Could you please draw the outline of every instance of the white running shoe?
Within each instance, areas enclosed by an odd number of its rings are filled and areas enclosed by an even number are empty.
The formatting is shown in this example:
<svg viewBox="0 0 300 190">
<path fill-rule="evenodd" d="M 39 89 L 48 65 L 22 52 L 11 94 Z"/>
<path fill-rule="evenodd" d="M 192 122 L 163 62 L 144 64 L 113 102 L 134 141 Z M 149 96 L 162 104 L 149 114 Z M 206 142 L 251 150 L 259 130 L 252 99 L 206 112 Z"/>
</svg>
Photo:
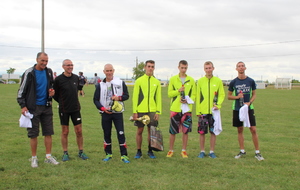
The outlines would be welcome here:
<svg viewBox="0 0 300 190">
<path fill-rule="evenodd" d="M 246 152 L 242 153 L 243 152 L 238 152 L 240 153 L 236 155 L 235 158 L 236 159 L 240 159 L 238 158 L 245 157 L 246 156 Z"/>
<path fill-rule="evenodd" d="M 35 168 L 38 167 L 38 159 L 36 158 L 30 158 L 29 161 L 31 161 L 31 167 Z"/>
<path fill-rule="evenodd" d="M 51 156 L 49 158 L 45 158 L 44 162 L 46 163 L 55 164 L 53 165 L 57 165 L 60 163 L 58 162 L 57 162 L 55 157 Z"/>
<path fill-rule="evenodd" d="M 259 161 L 263 161 L 264 159 L 260 153 L 256 153 L 255 156 L 255 158 Z"/>
</svg>

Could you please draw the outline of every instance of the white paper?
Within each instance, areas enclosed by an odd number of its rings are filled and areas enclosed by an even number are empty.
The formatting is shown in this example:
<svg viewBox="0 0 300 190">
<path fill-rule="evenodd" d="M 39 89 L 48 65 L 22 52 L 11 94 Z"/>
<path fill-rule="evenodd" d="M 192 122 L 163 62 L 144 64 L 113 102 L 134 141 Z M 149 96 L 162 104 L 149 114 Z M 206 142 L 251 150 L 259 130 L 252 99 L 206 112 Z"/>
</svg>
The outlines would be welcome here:
<svg viewBox="0 0 300 190">
<path fill-rule="evenodd" d="M 28 111 L 29 112 L 25 112 L 25 117 L 22 113 L 20 119 L 19 118 L 19 123 L 20 127 L 27 128 L 32 128 L 32 126 L 31 119 L 33 118 L 33 114 L 32 114 Z"/>
</svg>

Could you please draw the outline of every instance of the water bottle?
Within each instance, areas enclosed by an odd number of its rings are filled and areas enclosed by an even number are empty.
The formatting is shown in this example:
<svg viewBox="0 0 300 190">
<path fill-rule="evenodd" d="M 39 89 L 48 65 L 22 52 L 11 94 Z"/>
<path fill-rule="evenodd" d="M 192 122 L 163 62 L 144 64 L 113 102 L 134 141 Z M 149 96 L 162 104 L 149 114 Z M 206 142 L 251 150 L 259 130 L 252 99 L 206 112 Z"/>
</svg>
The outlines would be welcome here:
<svg viewBox="0 0 300 190">
<path fill-rule="evenodd" d="M 52 98 L 53 97 L 49 96 L 46 103 L 46 106 L 49 107 L 52 105 Z"/>
<path fill-rule="evenodd" d="M 47 99 L 46 106 L 48 107 L 52 106 L 52 96 L 49 96 Z M 53 88 L 50 88 L 50 91 L 53 91 Z"/>
<path fill-rule="evenodd" d="M 181 91 L 180 94 L 181 94 L 181 98 L 182 100 L 185 99 L 185 95 L 184 91 Z M 183 84 L 182 86 L 184 86 Z"/>
<path fill-rule="evenodd" d="M 214 105 L 217 105 L 218 97 L 217 96 L 217 92 L 215 90 L 213 101 Z"/>
<path fill-rule="evenodd" d="M 240 106 L 242 107 L 244 104 L 244 97 L 243 97 L 239 99 Z M 239 92 L 243 94 L 242 90 Z"/>
</svg>

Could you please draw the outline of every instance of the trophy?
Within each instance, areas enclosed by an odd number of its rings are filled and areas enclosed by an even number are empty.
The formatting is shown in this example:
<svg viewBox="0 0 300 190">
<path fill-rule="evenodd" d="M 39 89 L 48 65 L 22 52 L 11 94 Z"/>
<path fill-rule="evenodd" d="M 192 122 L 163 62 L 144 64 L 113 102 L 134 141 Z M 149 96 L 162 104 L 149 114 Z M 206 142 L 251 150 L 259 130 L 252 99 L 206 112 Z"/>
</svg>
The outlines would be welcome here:
<svg viewBox="0 0 300 190">
<path fill-rule="evenodd" d="M 141 122 L 145 125 L 148 125 L 150 122 L 150 117 L 148 115 L 144 115 L 144 116 L 137 118 L 136 120 Z M 134 121 L 132 116 L 128 119 L 133 122 Z"/>
</svg>

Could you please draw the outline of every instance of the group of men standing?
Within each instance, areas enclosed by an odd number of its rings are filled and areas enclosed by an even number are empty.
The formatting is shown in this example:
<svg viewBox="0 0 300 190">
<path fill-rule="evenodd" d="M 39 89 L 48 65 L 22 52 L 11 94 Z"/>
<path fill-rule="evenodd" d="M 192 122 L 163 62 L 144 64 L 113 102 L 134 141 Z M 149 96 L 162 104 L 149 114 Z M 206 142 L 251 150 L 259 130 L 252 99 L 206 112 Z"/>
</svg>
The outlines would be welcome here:
<svg viewBox="0 0 300 190">
<path fill-rule="evenodd" d="M 37 150 L 38 137 L 40 132 L 39 126 L 41 123 L 42 133 L 44 137 L 44 142 L 46 149 L 46 154 L 44 162 L 56 165 L 60 163 L 51 155 L 52 143 L 52 135 L 54 134 L 53 125 L 52 99 L 56 100 L 59 104 L 58 108 L 58 112 L 62 128 L 61 138 L 61 142 L 64 153 L 62 157 L 62 161 L 69 161 L 68 145 L 69 123 L 70 117 L 73 123 L 76 135 L 76 139 L 79 151 L 78 156 L 84 160 L 89 159 L 83 151 L 82 123 L 80 109 L 81 109 L 78 96 L 79 77 L 72 73 L 73 69 L 73 64 L 71 60 L 67 59 L 62 62 L 62 67 L 65 71 L 54 79 L 53 74 L 51 69 L 47 67 L 48 61 L 48 55 L 43 52 L 38 52 L 36 60 L 36 64 L 32 67 L 26 70 L 22 76 L 22 80 L 18 92 L 17 100 L 21 108 L 21 112 L 24 116 L 28 112 L 34 115 L 32 119 L 31 118 L 32 128 L 27 128 L 28 136 L 30 139 L 32 158 L 30 159 L 32 167 L 38 167 Z"/>
<path fill-rule="evenodd" d="M 183 60 L 178 64 L 179 74 L 171 77 L 168 89 L 168 95 L 171 99 L 170 128 L 170 147 L 166 157 L 173 157 L 173 147 L 175 139 L 175 135 L 181 130 L 183 134 L 182 139 L 182 148 L 181 155 L 184 159 L 188 157 L 186 150 L 187 144 L 188 134 L 191 130 L 192 125 L 192 121 L 191 117 L 192 113 L 192 104 L 195 104 L 196 108 L 196 114 L 198 118 L 198 132 L 200 135 L 200 152 L 198 156 L 199 158 L 203 158 L 206 156 L 205 151 L 205 134 L 210 133 L 210 150 L 208 154 L 210 158 L 215 158 L 217 157 L 214 152 L 216 141 L 216 136 L 222 131 L 220 115 L 219 109 L 220 109 L 225 97 L 224 89 L 222 81 L 217 77 L 213 76 L 214 66 L 212 62 L 208 61 L 204 63 L 205 76 L 199 79 L 196 85 L 193 79 L 186 74 L 188 66 L 187 61 Z M 234 127 L 237 127 L 240 152 L 234 157 L 237 159 L 245 155 L 243 130 L 244 124 L 239 117 L 241 108 L 246 108 L 246 114 L 249 119 L 249 127 L 252 135 L 252 139 L 255 147 L 255 157 L 260 161 L 264 159 L 260 153 L 258 141 L 258 136 L 256 132 L 256 122 L 254 112 L 254 108 L 252 104 L 256 97 L 256 85 L 254 80 L 245 74 L 246 67 L 243 62 L 239 62 L 235 65 L 239 76 L 230 82 L 228 90 L 228 99 L 233 100 L 233 117 L 232 122 Z M 184 112 L 184 107 L 187 102 L 189 108 Z M 189 104 L 188 99 L 192 99 Z"/>
<path fill-rule="evenodd" d="M 73 64 L 71 60 L 67 59 L 62 62 L 63 73 L 54 79 L 52 70 L 47 67 L 48 55 L 41 51 L 37 56 L 35 65 L 24 72 L 18 93 L 17 100 L 21 108 L 21 112 L 24 116 L 28 112 L 33 113 L 32 128 L 27 128 L 31 148 L 32 158 L 30 159 L 32 167 L 38 167 L 37 150 L 37 138 L 39 134 L 39 123 L 41 125 L 46 151 L 45 162 L 56 165 L 60 163 L 51 155 L 53 128 L 53 117 L 51 99 L 54 98 L 59 104 L 59 116 L 62 128 L 61 141 L 63 152 L 62 161 L 69 161 L 68 144 L 69 122 L 70 117 L 74 126 L 78 148 L 78 157 L 84 160 L 89 158 L 83 151 L 82 123 L 78 95 L 79 77 L 73 73 Z M 209 157 L 216 158 L 214 150 L 216 141 L 216 136 L 221 132 L 216 130 L 220 122 L 220 109 L 225 97 L 223 82 L 217 77 L 213 76 L 214 64 L 209 61 L 204 63 L 205 76 L 199 79 L 196 83 L 192 77 L 187 75 L 188 63 L 184 59 L 178 63 L 179 74 L 171 77 L 168 87 L 168 96 L 171 100 L 170 106 L 169 149 L 166 157 L 173 157 L 176 134 L 182 133 L 182 147 L 181 154 L 182 158 L 188 158 L 187 150 L 188 133 L 192 131 L 192 110 L 194 104 L 196 108 L 196 114 L 198 118 L 198 132 L 200 136 L 200 149 L 199 158 L 205 158 L 205 134 L 210 133 L 210 146 Z M 112 159 L 112 150 L 111 131 L 113 122 L 116 129 L 120 148 L 121 160 L 125 163 L 130 163 L 127 153 L 127 148 L 123 120 L 124 102 L 130 98 L 125 82 L 114 76 L 114 69 L 112 64 L 106 64 L 103 71 L 106 77 L 96 85 L 93 101 L 102 118 L 101 122 L 104 135 L 104 150 L 106 155 L 103 161 L 108 161 Z M 142 157 L 142 134 L 146 125 L 148 133 L 147 139 L 148 147 L 147 155 L 152 159 L 156 158 L 150 145 L 150 126 L 157 127 L 162 108 L 161 84 L 159 80 L 154 77 L 155 61 L 147 60 L 144 67 L 145 73 L 135 81 L 132 98 L 133 116 L 134 124 L 137 128 L 136 138 L 137 152 L 134 158 L 138 159 Z M 236 66 L 238 77 L 231 81 L 228 91 L 228 99 L 233 100 L 233 126 L 237 127 L 240 150 L 239 154 L 234 157 L 237 159 L 246 155 L 244 147 L 243 124 L 239 119 L 240 109 L 246 107 L 250 123 L 250 129 L 255 149 L 255 157 L 259 160 L 265 159 L 260 155 L 253 103 L 256 97 L 256 85 L 253 79 L 245 75 L 246 68 L 244 62 L 238 62 Z M 147 114 L 150 118 L 150 124 L 145 124 L 137 119 Z"/>
</svg>

